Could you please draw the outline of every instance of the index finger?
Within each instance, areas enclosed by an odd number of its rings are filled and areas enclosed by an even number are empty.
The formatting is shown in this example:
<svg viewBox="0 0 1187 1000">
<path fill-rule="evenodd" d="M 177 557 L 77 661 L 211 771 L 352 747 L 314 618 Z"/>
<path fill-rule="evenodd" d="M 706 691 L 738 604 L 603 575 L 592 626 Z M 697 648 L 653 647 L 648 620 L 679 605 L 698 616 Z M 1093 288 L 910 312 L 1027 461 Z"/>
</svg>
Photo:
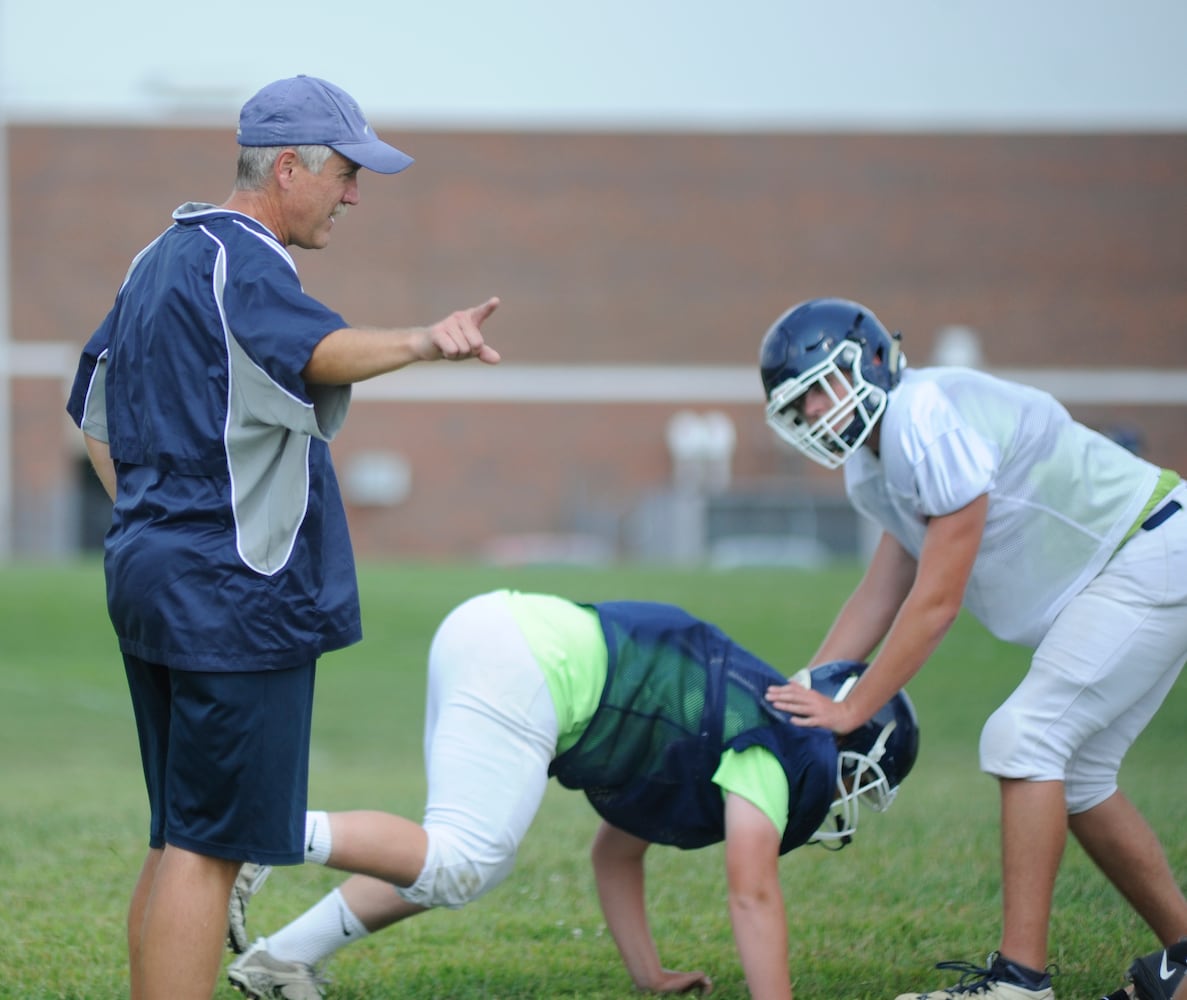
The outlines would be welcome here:
<svg viewBox="0 0 1187 1000">
<path fill-rule="evenodd" d="M 479 326 L 497 309 L 500 304 L 500 299 L 496 296 L 490 298 L 480 305 L 472 308 L 471 313 L 471 317 L 474 323 Z"/>
</svg>

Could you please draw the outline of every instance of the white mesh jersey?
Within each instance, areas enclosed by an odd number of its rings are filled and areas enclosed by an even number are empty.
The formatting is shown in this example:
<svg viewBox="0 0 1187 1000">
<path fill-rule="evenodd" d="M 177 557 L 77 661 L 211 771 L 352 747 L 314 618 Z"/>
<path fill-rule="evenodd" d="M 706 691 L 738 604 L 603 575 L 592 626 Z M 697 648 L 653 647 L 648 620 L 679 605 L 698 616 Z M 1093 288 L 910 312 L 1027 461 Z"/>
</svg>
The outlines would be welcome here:
<svg viewBox="0 0 1187 1000">
<path fill-rule="evenodd" d="M 846 491 L 855 508 L 881 525 L 918 559 L 929 518 L 955 512 L 985 493 L 989 495 L 986 527 L 964 597 L 964 606 L 1000 639 L 1036 647 L 1059 612 L 1101 569 L 1116 550 L 1154 490 L 1160 469 L 1073 419 L 1048 393 L 969 369 L 936 367 L 905 371 L 900 385 L 891 393 L 881 424 L 878 456 L 865 446 L 844 465 Z"/>
</svg>

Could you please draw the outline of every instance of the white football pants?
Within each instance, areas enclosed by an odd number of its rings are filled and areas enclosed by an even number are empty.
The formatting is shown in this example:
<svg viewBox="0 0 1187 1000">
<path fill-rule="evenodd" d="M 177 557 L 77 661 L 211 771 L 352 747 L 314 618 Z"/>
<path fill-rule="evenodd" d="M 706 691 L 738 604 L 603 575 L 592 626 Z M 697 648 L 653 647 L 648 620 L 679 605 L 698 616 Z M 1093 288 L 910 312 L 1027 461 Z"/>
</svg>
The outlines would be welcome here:
<svg viewBox="0 0 1187 1000">
<path fill-rule="evenodd" d="M 424 746 L 428 789 L 423 825 L 429 838 L 425 867 L 411 887 L 397 889 L 404 899 L 419 906 L 459 908 L 493 888 L 512 871 L 518 848 L 542 801 L 558 737 L 555 711 L 543 675 L 503 596 L 491 593 L 470 599 L 449 614 L 438 630 L 430 648 Z"/>
<path fill-rule="evenodd" d="M 1099 804 L 1116 792 L 1118 771 L 1124 755 L 1160 707 L 1187 659 L 1187 488 L 1180 486 L 1169 495 L 1186 507 L 1150 531 L 1139 530 L 1112 558 L 1099 575 L 1065 607 L 1035 651 L 1029 672 L 1008 699 L 990 718 L 983 729 L 980 746 L 981 769 L 997 777 L 1064 781 L 1068 812 L 1075 815 Z"/>
</svg>

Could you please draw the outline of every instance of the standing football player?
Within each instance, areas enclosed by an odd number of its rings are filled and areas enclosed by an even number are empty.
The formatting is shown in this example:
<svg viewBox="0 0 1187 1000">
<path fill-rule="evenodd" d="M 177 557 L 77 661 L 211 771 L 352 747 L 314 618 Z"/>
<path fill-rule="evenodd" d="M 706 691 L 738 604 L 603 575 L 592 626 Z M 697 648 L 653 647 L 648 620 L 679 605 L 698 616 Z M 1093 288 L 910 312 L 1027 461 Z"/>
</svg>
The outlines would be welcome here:
<svg viewBox="0 0 1187 1000">
<path fill-rule="evenodd" d="M 768 424 L 798 451 L 827 468 L 843 467 L 846 491 L 855 508 L 881 526 L 882 534 L 864 577 L 843 606 L 810 663 L 849 659 L 873 661 L 848 697 L 838 704 L 794 683 L 773 686 L 767 696 L 800 723 L 847 733 L 867 720 L 924 665 L 964 606 L 998 638 L 1034 649 L 1030 669 L 1016 690 L 990 717 L 980 736 L 980 766 L 1001 783 L 1003 922 L 1001 941 L 985 969 L 972 969 L 953 987 L 899 998 L 1049 1000 L 1053 995 L 1046 966 L 1053 887 L 1069 830 L 1165 947 L 1187 934 L 1187 904 L 1154 831 L 1116 785 L 1122 757 L 1159 708 L 1187 658 L 1187 492 L 1177 472 L 1159 468 L 1078 422 L 1049 394 L 963 367 L 908 368 L 899 342 L 868 308 L 851 301 L 824 297 L 793 306 L 770 327 L 762 342 L 760 360 Z"/>
</svg>

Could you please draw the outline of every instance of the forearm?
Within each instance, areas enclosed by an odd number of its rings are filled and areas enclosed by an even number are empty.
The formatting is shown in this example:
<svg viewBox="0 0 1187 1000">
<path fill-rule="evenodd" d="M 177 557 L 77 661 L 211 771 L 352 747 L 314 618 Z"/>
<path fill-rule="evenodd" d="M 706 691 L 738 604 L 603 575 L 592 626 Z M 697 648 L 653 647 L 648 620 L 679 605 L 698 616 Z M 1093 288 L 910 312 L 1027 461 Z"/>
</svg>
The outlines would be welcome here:
<svg viewBox="0 0 1187 1000">
<path fill-rule="evenodd" d="M 651 989 L 659 981 L 662 967 L 646 916 L 641 866 L 621 865 L 609 865 L 595 870 L 599 898 L 607 925 L 633 983 L 640 989 Z"/>
<path fill-rule="evenodd" d="M 888 591 L 901 590 L 897 612 L 874 661 L 846 699 L 856 726 L 870 717 L 914 676 L 939 645 L 958 615 L 982 536 L 988 504 L 987 496 L 981 496 L 959 511 L 931 520 L 917 563 L 885 535 L 866 580 L 873 579 L 873 567 L 885 556 L 879 572 Z"/>
<path fill-rule="evenodd" d="M 786 920 L 781 893 L 747 897 L 731 893 L 729 905 L 734 937 L 751 997 L 755 1000 L 791 1000 L 792 990 L 788 967 L 787 932 Z"/>
<path fill-rule="evenodd" d="M 492 297 L 480 305 L 456 311 L 430 326 L 393 329 L 344 328 L 330 333 L 316 345 L 302 374 L 308 384 L 347 385 L 400 369 L 414 362 L 439 360 L 458 361 L 474 358 L 486 364 L 498 364 L 500 354 L 485 341 L 480 327 L 499 305 L 498 297 Z"/>
<path fill-rule="evenodd" d="M 841 659 L 866 662 L 886 636 L 912 586 L 917 563 L 888 532 L 882 538 L 861 581 L 841 610 L 810 662 L 813 666 Z"/>
<path fill-rule="evenodd" d="M 307 383 L 333 385 L 351 384 L 402 368 L 426 357 L 427 331 L 422 328 L 394 329 L 343 328 L 329 334 L 316 345 L 302 374 Z"/>
<path fill-rule="evenodd" d="M 662 967 L 646 915 L 643 858 L 649 843 L 603 821 L 596 836 L 591 854 L 599 898 L 607 925 L 634 984 L 638 989 L 651 992 L 684 994 L 695 990 L 705 995 L 712 989 L 712 980 L 701 970 L 670 970 Z"/>
<path fill-rule="evenodd" d="M 819 646 L 808 662 L 811 667 L 839 660 L 849 660 L 867 662 L 886 634 L 893 619 L 893 613 L 878 615 L 874 614 L 874 606 L 868 605 L 859 592 L 855 592 L 839 613 Z"/>
<path fill-rule="evenodd" d="M 938 646 L 954 621 L 959 608 L 946 600 L 932 601 L 913 594 L 903 605 L 870 667 L 845 699 L 853 714 L 854 728 L 869 719 L 916 675 Z"/>
<path fill-rule="evenodd" d="M 634 984 L 641 989 L 649 989 L 659 981 L 662 967 L 646 915 L 643 851 L 625 841 L 633 849 L 623 850 L 625 834 L 617 836 L 603 827 L 599 832 L 591 855 L 600 904 L 609 930 Z"/>
</svg>

